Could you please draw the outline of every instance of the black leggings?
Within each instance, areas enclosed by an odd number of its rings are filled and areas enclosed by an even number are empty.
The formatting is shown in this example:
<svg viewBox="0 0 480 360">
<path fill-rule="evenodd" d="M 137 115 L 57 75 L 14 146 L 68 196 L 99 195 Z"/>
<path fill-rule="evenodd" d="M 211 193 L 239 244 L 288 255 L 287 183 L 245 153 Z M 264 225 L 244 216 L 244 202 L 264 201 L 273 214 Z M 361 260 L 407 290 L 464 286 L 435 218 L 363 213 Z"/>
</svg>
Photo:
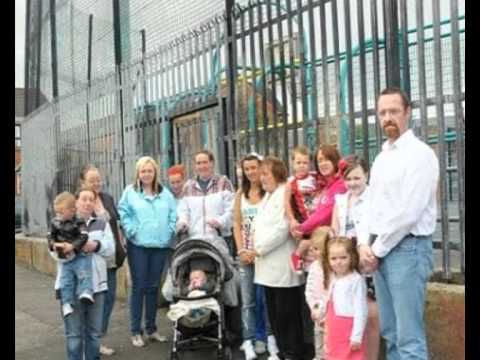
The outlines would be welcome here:
<svg viewBox="0 0 480 360">
<path fill-rule="evenodd" d="M 272 331 L 276 339 L 278 347 L 280 352 L 279 356 L 282 358 L 297 360 L 303 358 L 303 345 L 304 341 L 303 336 L 302 313 L 302 296 L 304 296 L 301 286 L 286 288 L 276 288 L 265 286 L 265 293 L 267 309 L 271 325 Z"/>
</svg>

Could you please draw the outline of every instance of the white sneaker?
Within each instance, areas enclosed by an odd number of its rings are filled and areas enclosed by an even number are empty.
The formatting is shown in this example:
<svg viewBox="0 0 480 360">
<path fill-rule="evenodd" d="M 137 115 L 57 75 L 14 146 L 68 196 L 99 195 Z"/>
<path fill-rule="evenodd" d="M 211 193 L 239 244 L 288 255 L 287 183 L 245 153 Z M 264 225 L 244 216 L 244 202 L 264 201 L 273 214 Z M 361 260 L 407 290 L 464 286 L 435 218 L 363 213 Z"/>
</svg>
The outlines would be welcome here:
<svg viewBox="0 0 480 360">
<path fill-rule="evenodd" d="M 275 355 L 271 355 L 266 359 L 269 360 L 281 360 L 276 354 Z"/>
<path fill-rule="evenodd" d="M 244 341 L 241 347 L 245 354 L 245 359 L 248 360 L 252 360 L 257 359 L 257 356 L 254 350 L 253 344 L 251 340 L 248 340 Z"/>
<path fill-rule="evenodd" d="M 145 344 L 143 340 L 141 335 L 134 335 L 131 337 L 132 345 L 136 347 L 141 347 L 145 346 Z"/>
<path fill-rule="evenodd" d="M 257 354 L 263 354 L 267 351 L 265 342 L 261 341 L 262 340 L 257 340 L 256 342 L 255 340 L 255 345 L 254 349 L 256 353 Z"/>
<path fill-rule="evenodd" d="M 167 337 L 159 334 L 158 332 L 154 332 L 154 333 L 147 335 L 147 338 L 151 340 L 154 340 L 160 342 L 167 342 Z"/>
<path fill-rule="evenodd" d="M 90 303 L 93 304 L 94 302 L 94 300 L 93 296 L 89 293 L 85 292 L 80 295 L 79 298 L 81 301 L 85 301 Z"/>
<path fill-rule="evenodd" d="M 99 351 L 101 355 L 110 356 L 114 354 L 115 352 L 115 350 L 104 345 L 100 345 L 100 349 Z"/>
<path fill-rule="evenodd" d="M 269 360 L 275 360 L 279 359 L 277 353 L 278 355 L 279 351 L 274 335 L 269 335 L 267 341 L 267 348 L 270 355 L 268 359 Z"/>
<path fill-rule="evenodd" d="M 63 316 L 65 317 L 71 314 L 74 310 L 72 306 L 68 303 L 64 303 L 62 307 Z"/>
</svg>

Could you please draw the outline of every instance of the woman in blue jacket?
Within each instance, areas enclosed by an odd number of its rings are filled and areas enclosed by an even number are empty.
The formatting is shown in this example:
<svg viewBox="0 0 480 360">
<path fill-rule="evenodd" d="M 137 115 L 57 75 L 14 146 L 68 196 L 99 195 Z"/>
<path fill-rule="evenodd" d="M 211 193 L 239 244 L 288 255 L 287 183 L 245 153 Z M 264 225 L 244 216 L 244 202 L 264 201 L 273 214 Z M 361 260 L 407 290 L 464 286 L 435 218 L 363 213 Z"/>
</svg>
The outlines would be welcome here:
<svg viewBox="0 0 480 360">
<path fill-rule="evenodd" d="M 132 283 L 130 303 L 130 324 L 132 336 L 132 344 L 137 347 L 145 346 L 141 324 L 144 299 L 145 301 L 145 327 L 147 339 L 165 342 L 167 337 L 158 334 L 156 324 L 157 296 L 160 277 L 169 249 L 176 222 L 176 206 L 174 198 L 170 191 L 158 182 L 158 166 L 153 158 L 146 156 L 139 159 L 136 164 L 136 178 L 134 184 L 126 187 L 118 205 L 121 225 L 127 238 L 127 254 Z"/>
</svg>

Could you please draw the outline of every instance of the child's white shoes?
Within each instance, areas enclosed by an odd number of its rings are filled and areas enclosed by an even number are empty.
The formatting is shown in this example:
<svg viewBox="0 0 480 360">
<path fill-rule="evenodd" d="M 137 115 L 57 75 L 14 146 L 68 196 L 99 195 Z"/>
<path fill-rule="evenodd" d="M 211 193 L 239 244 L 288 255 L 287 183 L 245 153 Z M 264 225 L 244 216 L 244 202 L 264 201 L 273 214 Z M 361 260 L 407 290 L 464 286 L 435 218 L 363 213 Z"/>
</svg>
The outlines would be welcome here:
<svg viewBox="0 0 480 360">
<path fill-rule="evenodd" d="M 251 340 L 245 340 L 240 348 L 244 351 L 245 357 L 246 360 L 252 360 L 257 359 L 257 356 L 255 352 L 253 344 Z"/>
<path fill-rule="evenodd" d="M 280 360 L 277 354 L 279 353 L 279 351 L 278 346 L 277 346 L 275 337 L 273 335 L 269 335 L 267 341 L 267 347 L 269 354 L 268 360 Z"/>
</svg>

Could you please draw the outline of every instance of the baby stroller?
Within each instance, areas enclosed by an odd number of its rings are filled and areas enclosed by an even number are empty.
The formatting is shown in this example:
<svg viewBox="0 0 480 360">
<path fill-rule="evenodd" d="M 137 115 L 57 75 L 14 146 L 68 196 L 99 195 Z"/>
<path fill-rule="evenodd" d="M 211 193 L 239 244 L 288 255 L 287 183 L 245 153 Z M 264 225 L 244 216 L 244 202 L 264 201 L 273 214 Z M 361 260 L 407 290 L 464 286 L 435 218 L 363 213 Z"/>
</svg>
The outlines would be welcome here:
<svg viewBox="0 0 480 360">
<path fill-rule="evenodd" d="M 223 254 L 210 243 L 204 240 L 196 239 L 187 239 L 177 245 L 172 256 L 170 270 L 173 286 L 173 304 L 171 308 L 181 309 L 190 308 L 188 312 L 180 312 L 174 321 L 173 338 L 171 353 L 171 360 L 178 360 L 181 352 L 186 350 L 190 351 L 205 348 L 216 348 L 216 359 L 230 360 L 232 356 L 231 349 L 226 343 L 225 332 L 225 319 L 224 300 L 222 290 L 224 283 L 232 278 L 233 274 L 227 265 Z M 207 276 L 208 289 L 198 296 L 191 297 L 188 290 L 189 278 L 191 270 L 203 270 Z M 213 304 L 209 309 L 200 308 L 204 303 Z M 195 316 L 190 315 L 196 310 Z"/>
</svg>

